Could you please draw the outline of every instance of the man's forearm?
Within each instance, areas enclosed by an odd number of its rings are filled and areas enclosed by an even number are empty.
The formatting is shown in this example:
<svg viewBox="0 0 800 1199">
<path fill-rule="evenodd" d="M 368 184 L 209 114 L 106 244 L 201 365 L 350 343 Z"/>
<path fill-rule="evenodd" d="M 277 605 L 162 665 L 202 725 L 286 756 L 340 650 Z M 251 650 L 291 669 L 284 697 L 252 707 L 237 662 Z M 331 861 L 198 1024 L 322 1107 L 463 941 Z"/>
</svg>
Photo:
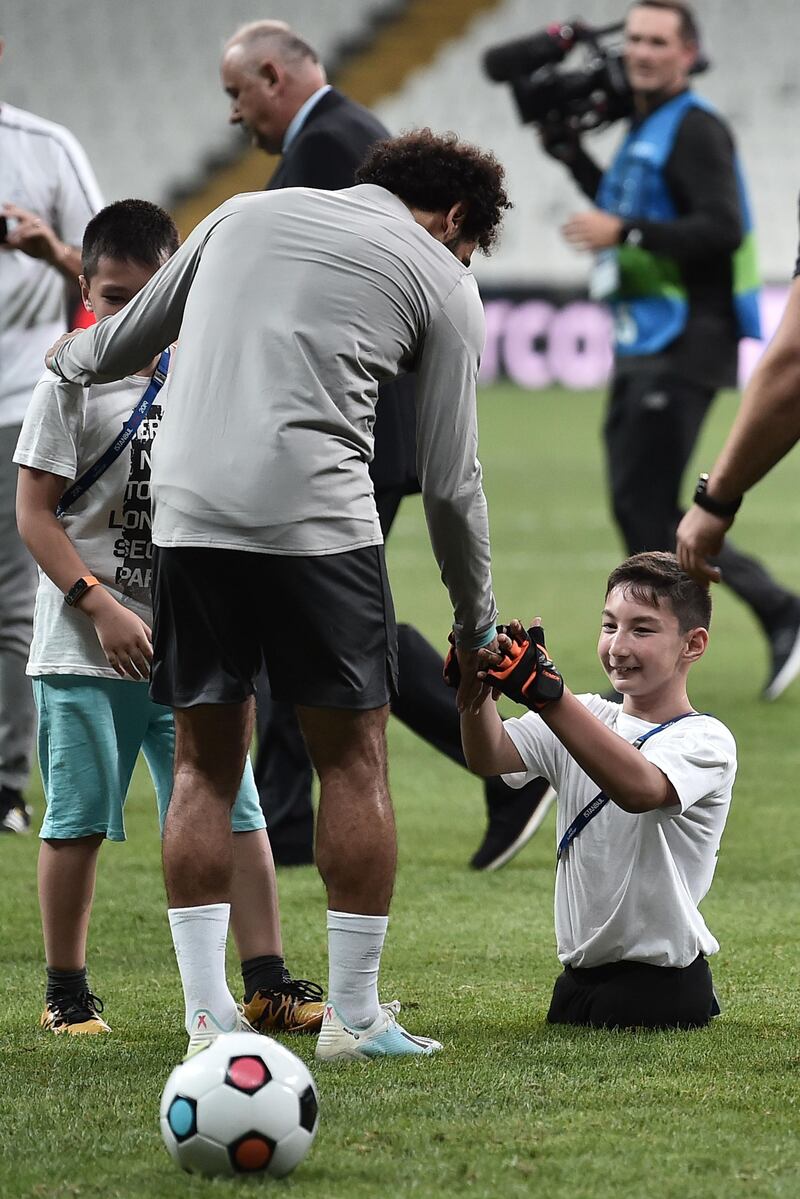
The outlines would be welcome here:
<svg viewBox="0 0 800 1199">
<path fill-rule="evenodd" d="M 59 347 L 50 367 L 65 380 L 86 385 L 120 379 L 140 368 L 177 339 L 188 295 L 205 241 L 219 217 L 213 213 L 195 229 L 189 239 L 156 273 L 139 293 L 118 313 L 83 331 Z"/>
<path fill-rule="evenodd" d="M 590 200 L 594 201 L 600 186 L 603 173 L 601 169 L 582 147 L 578 147 L 574 159 L 565 163 L 578 187 Z"/>
<path fill-rule="evenodd" d="M 69 281 L 75 284 L 82 270 L 81 249 L 64 243 L 54 254 L 50 264 Z"/>
<path fill-rule="evenodd" d="M 723 223 L 718 214 L 709 211 L 695 213 L 672 220 L 659 221 L 629 218 L 626 225 L 637 229 L 641 235 L 640 247 L 650 252 L 667 256 L 681 263 L 694 263 L 717 255 L 734 253 L 742 241 L 739 224 Z"/>
<path fill-rule="evenodd" d="M 423 499 L 432 547 L 453 607 L 455 636 L 459 646 L 466 649 L 480 648 L 491 636 L 497 616 L 491 581 L 489 536 L 485 502 L 479 483 L 470 503 L 462 497 L 445 497 L 430 493 L 423 482 Z"/>
<path fill-rule="evenodd" d="M 455 634 L 460 648 L 475 649 L 486 643 L 497 615 L 491 584 L 488 514 L 477 453 L 478 443 L 476 389 L 479 356 L 484 330 L 484 317 L 474 278 L 465 275 L 428 326 L 416 376 L 417 466 L 432 549 L 453 606 Z"/>
<path fill-rule="evenodd" d="M 680 262 L 699 262 L 713 255 L 732 254 L 740 244 L 744 233 L 733 145 L 725 126 L 712 114 L 697 106 L 686 113 L 679 127 L 673 147 L 665 167 L 665 179 L 676 206 L 675 219 L 652 222 L 635 222 L 643 231 L 642 249 L 666 255 Z"/>
<path fill-rule="evenodd" d="M 785 312 L 776 334 L 761 359 L 743 395 L 739 411 L 724 447 L 710 473 L 708 489 L 710 495 L 722 502 L 738 498 L 763 477 L 800 440 L 800 279 L 795 279 Z"/>
<path fill-rule="evenodd" d="M 58 341 L 54 354 L 49 350 L 46 360 L 47 367 L 64 380 L 87 386 L 91 384 L 109 382 L 133 373 L 148 357 L 135 340 L 112 338 L 109 330 L 102 327 L 117 321 L 124 312 Z"/>
<path fill-rule="evenodd" d="M 65 380 L 86 385 L 113 381 L 134 373 L 176 339 L 181 320 L 170 309 L 168 302 L 159 304 L 160 297 L 148 295 L 142 303 L 137 303 L 146 290 L 136 296 L 122 311 L 75 335 L 61 344 L 52 357 L 50 369 Z"/>
</svg>

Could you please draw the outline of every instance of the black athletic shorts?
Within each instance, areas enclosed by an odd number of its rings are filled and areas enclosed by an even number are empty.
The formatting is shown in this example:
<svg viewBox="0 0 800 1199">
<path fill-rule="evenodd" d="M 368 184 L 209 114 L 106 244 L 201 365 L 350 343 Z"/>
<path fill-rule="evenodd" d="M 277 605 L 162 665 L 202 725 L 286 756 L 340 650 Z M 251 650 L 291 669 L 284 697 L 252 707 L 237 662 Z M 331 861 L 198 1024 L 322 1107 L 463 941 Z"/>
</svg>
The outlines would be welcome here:
<svg viewBox="0 0 800 1199">
<path fill-rule="evenodd" d="M 156 702 L 176 708 L 242 702 L 254 693 L 254 680 L 264 662 L 274 698 L 303 706 L 366 710 L 384 706 L 395 693 L 397 680 L 397 633 L 382 544 L 324 556 L 288 556 L 215 548 L 154 548 L 153 568 L 154 648 L 150 692 Z"/>
<path fill-rule="evenodd" d="M 662 967 L 635 961 L 622 961 L 590 968 L 566 967 L 556 981 L 547 1020 L 551 1023 L 610 1028 L 691 1029 L 705 1026 L 720 1010 L 713 988 L 711 972 L 705 957 L 701 954 L 686 968 Z"/>
</svg>

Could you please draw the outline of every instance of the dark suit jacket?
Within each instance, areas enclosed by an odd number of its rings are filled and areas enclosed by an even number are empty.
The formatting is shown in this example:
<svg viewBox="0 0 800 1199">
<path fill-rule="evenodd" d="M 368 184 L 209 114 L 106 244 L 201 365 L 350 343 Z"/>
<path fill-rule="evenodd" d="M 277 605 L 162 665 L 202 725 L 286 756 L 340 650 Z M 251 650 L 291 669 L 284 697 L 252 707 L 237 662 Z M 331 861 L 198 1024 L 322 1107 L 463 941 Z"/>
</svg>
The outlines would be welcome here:
<svg viewBox="0 0 800 1199">
<path fill-rule="evenodd" d="M 313 108 L 302 128 L 281 160 L 268 184 L 268 189 L 303 186 L 329 190 L 337 190 L 354 185 L 356 171 L 375 142 L 389 136 L 388 131 L 374 115 L 333 88 Z M 399 490 L 406 495 L 419 490 L 416 468 L 414 393 L 413 376 L 404 376 L 381 386 L 376 413 L 374 458 L 370 469 L 376 493 Z"/>
</svg>

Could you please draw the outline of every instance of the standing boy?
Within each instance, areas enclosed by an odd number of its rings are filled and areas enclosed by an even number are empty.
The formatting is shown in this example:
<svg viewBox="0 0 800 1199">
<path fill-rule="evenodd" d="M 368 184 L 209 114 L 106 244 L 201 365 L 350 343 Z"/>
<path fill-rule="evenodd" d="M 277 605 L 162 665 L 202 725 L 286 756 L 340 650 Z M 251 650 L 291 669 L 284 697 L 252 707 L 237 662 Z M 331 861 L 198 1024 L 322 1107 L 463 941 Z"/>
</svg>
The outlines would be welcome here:
<svg viewBox="0 0 800 1199">
<path fill-rule="evenodd" d="M 47 802 L 39 861 L 39 890 L 47 965 L 47 994 L 42 1026 L 54 1032 L 97 1034 L 110 1031 L 86 977 L 86 947 L 98 852 L 103 839 L 124 840 L 123 804 L 139 750 L 143 751 L 155 785 L 162 828 L 171 793 L 174 729 L 171 711 L 148 698 L 151 653 L 150 453 L 165 402 L 161 386 L 170 360 L 168 351 L 119 382 L 83 388 L 46 373 L 38 383 L 26 416 L 14 459 L 20 465 L 17 508 L 20 533 L 41 569 L 28 674 L 32 675 L 39 718 L 39 755 Z M 249 761 L 233 812 L 235 866 L 233 927 L 241 957 L 247 1015 L 256 1026 L 288 1030 L 320 1027 L 321 991 L 310 984 L 290 980 L 283 965 L 274 868 Z M 178 247 L 178 233 L 168 213 L 145 201 L 125 200 L 103 209 L 86 227 L 81 285 L 85 306 L 101 319 L 122 309 Z M 141 418 L 128 443 L 119 437 L 134 412 Z M 211 1031 L 209 1014 L 195 1022 Z M 99 475 L 95 464 L 108 461 Z M 246 1026 L 241 1012 L 236 1027 Z"/>
<path fill-rule="evenodd" d="M 501 639 L 500 654 L 484 651 L 486 683 L 533 710 L 503 724 L 493 703 L 462 715 L 462 733 L 468 765 L 479 775 L 502 773 L 513 787 L 541 773 L 558 792 L 555 916 L 558 955 L 565 969 L 556 983 L 548 1015 L 549 1022 L 604 1027 L 694 1028 L 704 1026 L 718 1010 L 706 957 L 720 948 L 697 909 L 712 880 L 736 770 L 736 745 L 722 722 L 692 709 L 686 691 L 687 672 L 706 650 L 711 610 L 709 592 L 680 570 L 673 554 L 637 553 L 610 574 L 597 653 L 608 678 L 623 697 L 621 706 L 596 695 L 573 696 L 548 658 L 539 624 L 526 633 L 517 621 Z"/>
</svg>

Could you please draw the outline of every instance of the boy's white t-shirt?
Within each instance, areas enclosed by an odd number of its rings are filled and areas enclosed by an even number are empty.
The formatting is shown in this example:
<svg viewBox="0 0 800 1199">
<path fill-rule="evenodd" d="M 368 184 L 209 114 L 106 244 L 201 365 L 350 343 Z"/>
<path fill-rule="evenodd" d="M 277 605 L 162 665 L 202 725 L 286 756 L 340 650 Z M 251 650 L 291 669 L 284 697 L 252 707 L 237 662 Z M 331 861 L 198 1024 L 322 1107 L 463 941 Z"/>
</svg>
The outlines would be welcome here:
<svg viewBox="0 0 800 1199">
<path fill-rule="evenodd" d="M 96 482 L 61 517 L 66 533 L 88 568 L 115 598 L 152 626 L 150 587 L 152 560 L 150 493 L 150 458 L 152 442 L 160 423 L 167 386 L 166 382 L 129 444 Z M 71 483 L 93 465 L 119 433 L 149 385 L 149 376 L 131 376 L 116 382 L 84 387 L 64 381 L 48 370 L 39 380 L 28 408 L 14 456 L 15 463 L 57 474 Z M 26 673 L 34 676 L 62 674 L 120 678 L 105 657 L 90 618 L 79 609 L 66 606 L 62 593 L 40 569 L 34 616 L 33 638 Z"/>
<path fill-rule="evenodd" d="M 679 799 L 680 804 L 640 814 L 626 813 L 611 800 L 580 832 L 558 862 L 555 891 L 555 922 L 559 960 L 574 967 L 591 967 L 629 959 L 667 967 L 687 967 L 701 952 L 709 956 L 720 949 L 697 908 L 711 885 L 721 838 L 729 810 L 736 767 L 736 744 L 730 731 L 717 719 L 701 714 L 680 721 L 651 737 L 639 751 L 668 777 Z M 531 712 L 503 724 L 528 770 L 502 777 L 515 789 L 536 777 L 545 776 L 558 792 L 556 846 L 573 820 L 601 791 L 537 714 Z M 596 717 L 630 743 L 658 726 L 623 713 L 622 706 L 594 694 L 576 697 Z"/>
</svg>

